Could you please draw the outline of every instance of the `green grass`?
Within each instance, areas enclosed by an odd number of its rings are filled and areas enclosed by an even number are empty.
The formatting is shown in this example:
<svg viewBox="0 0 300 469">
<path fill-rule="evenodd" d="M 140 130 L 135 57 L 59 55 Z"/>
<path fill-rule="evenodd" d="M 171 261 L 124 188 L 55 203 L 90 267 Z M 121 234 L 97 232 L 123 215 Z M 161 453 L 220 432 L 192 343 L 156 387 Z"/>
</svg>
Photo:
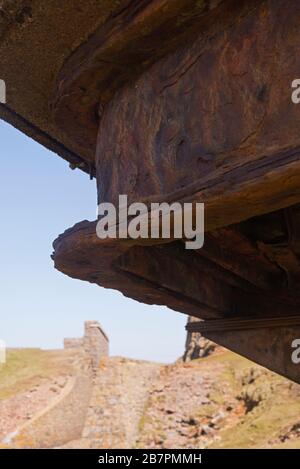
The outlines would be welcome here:
<svg viewBox="0 0 300 469">
<path fill-rule="evenodd" d="M 255 396 L 259 394 L 262 396 L 262 402 L 250 412 L 243 416 L 236 426 L 230 429 L 225 429 L 218 435 L 222 438 L 211 447 L 218 448 L 249 448 L 253 447 L 262 448 L 267 446 L 269 442 L 276 440 L 282 429 L 292 424 L 300 414 L 300 398 L 297 399 L 291 390 L 291 383 L 287 380 L 235 354 L 227 352 L 222 356 L 211 357 L 211 361 L 215 360 L 223 363 L 224 367 L 221 375 L 223 380 L 229 384 L 232 394 L 238 396 L 246 390 Z M 249 375 L 251 368 L 255 374 L 255 379 L 254 383 L 245 384 L 245 380 Z M 294 442 L 288 442 L 281 444 L 287 446 L 294 447 L 298 444 L 294 439 Z"/>
<path fill-rule="evenodd" d="M 65 351 L 47 351 L 39 349 L 11 349 L 7 351 L 7 359 L 6 363 L 0 365 L 0 399 L 6 399 L 20 392 L 25 391 L 46 380 L 59 374 L 64 374 L 70 371 L 70 364 L 68 361 L 69 353 Z"/>
</svg>

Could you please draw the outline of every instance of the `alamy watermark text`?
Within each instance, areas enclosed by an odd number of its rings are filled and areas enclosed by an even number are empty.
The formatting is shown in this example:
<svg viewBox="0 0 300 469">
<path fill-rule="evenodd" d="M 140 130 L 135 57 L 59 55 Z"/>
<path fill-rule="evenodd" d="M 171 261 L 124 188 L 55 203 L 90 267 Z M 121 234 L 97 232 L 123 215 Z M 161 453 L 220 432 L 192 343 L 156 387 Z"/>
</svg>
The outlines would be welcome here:
<svg viewBox="0 0 300 469">
<path fill-rule="evenodd" d="M 98 215 L 99 219 L 96 230 L 97 236 L 101 239 L 111 238 L 116 239 L 184 239 L 186 249 L 199 249 L 203 247 L 204 241 L 204 203 L 184 203 L 174 202 L 170 204 L 165 202 L 159 203 L 151 203 L 149 208 L 145 203 L 137 202 L 128 205 L 128 199 L 127 195 L 119 195 L 118 207 L 111 203 L 101 203 L 98 207 Z"/>
</svg>

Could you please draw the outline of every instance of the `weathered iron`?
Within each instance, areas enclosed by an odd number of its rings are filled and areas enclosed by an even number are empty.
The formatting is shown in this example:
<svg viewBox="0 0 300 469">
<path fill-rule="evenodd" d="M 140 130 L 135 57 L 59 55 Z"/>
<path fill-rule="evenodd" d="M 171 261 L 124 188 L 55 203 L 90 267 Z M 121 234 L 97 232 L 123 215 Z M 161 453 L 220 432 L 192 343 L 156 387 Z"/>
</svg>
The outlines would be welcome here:
<svg viewBox="0 0 300 469">
<path fill-rule="evenodd" d="M 203 202 L 206 209 L 206 234 L 204 247 L 196 252 L 185 251 L 183 241 L 98 239 L 96 235 L 96 222 L 81 222 L 55 240 L 53 257 L 56 268 L 70 276 L 118 290 L 128 296 L 144 303 L 163 305 L 206 321 L 203 332 L 210 338 L 300 383 L 300 373 L 290 358 L 291 340 L 299 335 L 300 303 L 300 109 L 291 100 L 291 83 L 300 73 L 299 44 L 300 3 L 295 0 L 212 1 L 180 0 L 125 1 L 121 2 L 83 2 L 79 13 L 69 6 L 37 10 L 32 1 L 30 21 L 25 27 L 10 31 L 12 46 L 0 41 L 0 52 L 8 57 L 0 67 L 8 86 L 8 105 L 0 105 L 0 115 L 67 159 L 73 168 L 77 167 L 97 177 L 98 201 L 115 202 L 120 194 L 127 194 L 130 202 Z M 50 33 L 42 29 L 63 11 L 64 18 L 57 19 L 57 46 L 53 49 L 45 42 Z M 47 85 L 39 95 L 30 81 L 27 85 L 21 75 L 26 72 Z M 21 50 L 29 62 L 18 78 L 12 78 L 16 65 L 11 60 L 20 60 Z M 64 35 L 63 28 L 67 21 L 79 28 L 80 34 L 72 31 L 72 40 Z M 24 40 L 40 44 L 44 41 L 30 59 Z M 245 324 L 246 319 L 251 321 L 251 329 L 235 328 L 238 322 Z M 220 321 L 220 330 L 209 330 L 214 321 Z M 37 21 L 36 34 L 30 30 L 31 21 Z M 9 90 L 10 80 L 14 82 L 15 98 Z M 268 323 L 277 320 L 281 327 Z"/>
</svg>

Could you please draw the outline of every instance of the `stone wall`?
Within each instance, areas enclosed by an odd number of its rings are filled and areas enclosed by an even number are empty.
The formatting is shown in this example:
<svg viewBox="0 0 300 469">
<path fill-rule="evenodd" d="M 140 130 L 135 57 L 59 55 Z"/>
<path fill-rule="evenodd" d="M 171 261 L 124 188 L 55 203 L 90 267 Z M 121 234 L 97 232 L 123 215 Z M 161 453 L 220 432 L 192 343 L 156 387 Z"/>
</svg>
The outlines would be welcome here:
<svg viewBox="0 0 300 469">
<path fill-rule="evenodd" d="M 64 348 L 68 349 L 69 348 L 82 348 L 91 360 L 92 365 L 93 369 L 97 369 L 99 365 L 100 359 L 109 355 L 109 340 L 106 334 L 102 328 L 98 321 L 86 321 L 84 327 L 84 334 L 83 338 L 68 338 L 64 339 Z"/>
<path fill-rule="evenodd" d="M 20 427 L 14 432 L 5 438 L 5 443 L 12 448 L 51 448 L 63 445 L 63 444 L 81 437 L 87 411 L 91 397 L 93 385 L 93 375 L 91 367 L 91 362 L 83 353 L 78 355 L 78 360 L 74 366 L 74 375 L 70 377 L 67 384 L 59 396 L 52 400 L 46 408 L 37 414 L 31 420 Z"/>
<path fill-rule="evenodd" d="M 83 347 L 83 338 L 65 338 L 64 341 L 64 348 L 67 349 L 75 349 Z"/>
<path fill-rule="evenodd" d="M 83 341 L 84 349 L 92 361 L 92 365 L 94 369 L 97 369 L 99 365 L 100 359 L 109 355 L 109 341 L 107 336 L 97 321 L 85 321 L 85 331 Z"/>
<path fill-rule="evenodd" d="M 51 401 L 45 409 L 37 414 L 27 423 L 19 427 L 16 431 L 11 434 L 7 435 L 3 441 L 8 446 L 14 448 L 51 448 L 64 445 L 70 441 L 75 440 L 81 437 L 92 393 L 94 381 L 96 375 L 95 371 L 98 370 L 101 358 L 109 356 L 109 339 L 97 321 L 86 321 L 84 328 L 84 336 L 81 338 L 68 338 L 64 339 L 64 349 L 77 349 L 73 372 L 67 384 L 59 396 Z"/>
</svg>

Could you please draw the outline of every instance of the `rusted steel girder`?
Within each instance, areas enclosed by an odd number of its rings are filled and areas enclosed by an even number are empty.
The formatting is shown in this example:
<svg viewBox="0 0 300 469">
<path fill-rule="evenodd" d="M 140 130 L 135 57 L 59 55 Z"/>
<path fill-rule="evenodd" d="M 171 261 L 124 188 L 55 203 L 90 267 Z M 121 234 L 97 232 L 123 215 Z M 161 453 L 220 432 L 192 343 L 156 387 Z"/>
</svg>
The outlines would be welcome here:
<svg viewBox="0 0 300 469">
<path fill-rule="evenodd" d="M 189 332 L 199 332 L 205 337 L 246 357 L 298 383 L 300 379 L 299 364 L 300 366 L 300 317 L 299 316 L 283 316 L 279 318 L 243 318 L 227 320 L 214 320 L 197 322 L 186 325 Z"/>
<path fill-rule="evenodd" d="M 99 202 L 117 202 L 119 194 L 127 194 L 130 202 L 204 202 L 206 209 L 206 241 L 203 249 L 192 253 L 185 250 L 182 242 L 171 239 L 169 243 L 151 240 L 99 240 L 96 235 L 96 223 L 81 222 L 55 240 L 53 259 L 57 268 L 68 275 L 119 290 L 128 296 L 149 304 L 160 304 L 205 320 L 246 317 L 255 318 L 297 316 L 300 312 L 299 278 L 300 174 L 300 109 L 291 102 L 291 84 L 300 72 L 299 44 L 300 3 L 295 0 L 218 1 L 214 2 L 149 0 L 129 3 L 124 9 L 109 17 L 64 63 L 59 73 L 51 108 L 55 124 L 81 152 L 96 173 Z M 226 346 L 296 380 L 298 375 L 287 366 L 275 365 L 260 357 L 259 336 L 252 332 L 251 343 L 243 341 L 243 331 L 226 332 Z M 280 335 L 279 329 L 270 328 L 263 336 L 265 347 L 271 347 L 273 338 Z M 225 332 L 217 332 L 220 344 L 225 341 Z M 288 331 L 297 335 L 299 327 L 290 326 Z"/>
</svg>

